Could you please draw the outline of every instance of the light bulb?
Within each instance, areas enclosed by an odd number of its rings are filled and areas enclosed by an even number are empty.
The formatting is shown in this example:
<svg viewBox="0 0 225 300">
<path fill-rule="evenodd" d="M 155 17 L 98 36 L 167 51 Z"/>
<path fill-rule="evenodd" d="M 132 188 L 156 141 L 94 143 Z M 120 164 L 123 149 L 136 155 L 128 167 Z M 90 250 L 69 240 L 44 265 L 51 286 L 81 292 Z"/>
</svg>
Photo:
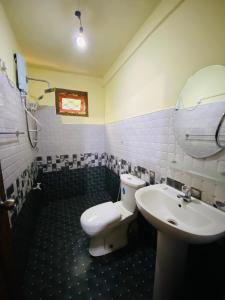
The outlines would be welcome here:
<svg viewBox="0 0 225 300">
<path fill-rule="evenodd" d="M 86 49 L 87 45 L 86 41 L 82 33 L 79 33 L 79 34 L 76 39 L 77 46 L 81 49 Z"/>
</svg>

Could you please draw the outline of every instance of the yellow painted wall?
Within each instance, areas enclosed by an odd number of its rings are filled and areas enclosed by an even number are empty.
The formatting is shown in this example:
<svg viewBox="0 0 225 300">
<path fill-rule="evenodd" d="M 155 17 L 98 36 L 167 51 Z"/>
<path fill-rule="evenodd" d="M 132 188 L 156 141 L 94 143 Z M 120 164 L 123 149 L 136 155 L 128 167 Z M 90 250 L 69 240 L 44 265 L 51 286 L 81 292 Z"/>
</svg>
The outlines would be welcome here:
<svg viewBox="0 0 225 300">
<path fill-rule="evenodd" d="M 225 64 L 225 40 L 224 36 L 225 20 L 225 0 L 162 0 L 155 10 L 127 46 L 104 77 L 105 92 L 103 88 L 103 79 L 45 69 L 37 67 L 29 66 L 28 71 L 30 76 L 43 78 L 50 81 L 53 86 L 72 89 L 85 90 L 89 92 L 89 117 L 62 117 L 63 123 L 100 124 L 104 123 L 104 119 L 108 122 L 114 121 L 174 106 L 179 93 L 188 77 L 201 68 L 213 64 Z M 15 82 L 15 73 L 13 55 L 18 49 L 15 37 L 11 29 L 3 8 L 0 3 L 0 56 L 6 63 L 8 73 L 10 78 Z M 44 86 L 38 83 L 30 83 L 30 93 L 36 96 L 42 94 Z M 41 101 L 41 105 L 55 105 L 53 93 Z"/>
<path fill-rule="evenodd" d="M 106 118 L 106 122 L 114 121 L 174 106 L 179 93 L 188 77 L 201 68 L 213 64 L 221 64 L 225 65 L 225 40 L 224 36 L 225 20 L 225 0 L 163 0 L 160 4 L 131 41 L 123 52 L 105 76 L 104 80 L 105 84 L 106 106 L 105 114 Z"/>
<path fill-rule="evenodd" d="M 105 111 L 104 98 L 103 79 L 95 77 L 90 77 L 73 73 L 69 73 L 46 69 L 39 67 L 32 66 L 28 66 L 28 73 L 29 77 L 44 79 L 50 82 L 52 87 L 63 88 L 84 91 L 88 91 L 88 101 L 89 117 L 63 116 L 61 116 L 63 124 L 103 124 L 104 122 Z M 32 97 L 37 97 L 43 94 L 44 89 L 47 88 L 46 84 L 30 81 L 29 84 L 29 92 Z M 55 106 L 55 100 L 54 93 L 46 94 L 43 100 L 39 101 L 39 105 Z"/>
<path fill-rule="evenodd" d="M 12 31 L 6 15 L 3 7 L 1 3 L 0 4 L 0 58 L 5 62 L 7 69 L 7 73 L 9 77 L 12 81 L 16 82 L 16 78 L 15 67 L 14 61 L 13 54 L 18 51 L 19 48 L 17 43 L 15 37 L 14 33 Z"/>
</svg>

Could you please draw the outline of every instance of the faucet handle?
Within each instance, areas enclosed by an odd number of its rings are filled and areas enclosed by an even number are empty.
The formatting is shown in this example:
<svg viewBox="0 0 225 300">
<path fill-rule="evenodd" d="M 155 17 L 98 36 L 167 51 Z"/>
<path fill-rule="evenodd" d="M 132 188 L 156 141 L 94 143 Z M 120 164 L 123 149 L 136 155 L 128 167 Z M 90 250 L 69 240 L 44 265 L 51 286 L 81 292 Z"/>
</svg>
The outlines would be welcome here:
<svg viewBox="0 0 225 300">
<path fill-rule="evenodd" d="M 162 184 L 166 182 L 166 178 L 162 177 L 160 180 L 160 184 Z"/>
<path fill-rule="evenodd" d="M 215 201 L 214 206 L 215 207 L 225 212 L 225 203 L 221 201 Z"/>
<path fill-rule="evenodd" d="M 182 191 L 185 195 L 187 197 L 191 197 L 191 187 L 186 186 L 188 185 L 183 185 L 182 187 Z"/>
<path fill-rule="evenodd" d="M 188 188 L 187 185 L 182 185 L 182 192 L 185 192 L 187 189 Z"/>
</svg>

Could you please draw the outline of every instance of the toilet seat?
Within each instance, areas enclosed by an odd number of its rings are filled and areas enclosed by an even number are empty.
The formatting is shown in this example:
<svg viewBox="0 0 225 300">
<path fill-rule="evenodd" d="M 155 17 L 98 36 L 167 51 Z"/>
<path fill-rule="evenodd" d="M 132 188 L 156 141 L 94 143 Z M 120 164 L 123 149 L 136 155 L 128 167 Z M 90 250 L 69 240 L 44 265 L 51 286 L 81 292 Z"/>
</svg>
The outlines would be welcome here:
<svg viewBox="0 0 225 300">
<path fill-rule="evenodd" d="M 82 214 L 80 219 L 81 225 L 83 229 L 88 235 L 93 236 L 107 228 L 115 226 L 116 224 L 120 222 L 121 218 L 121 213 L 113 203 L 114 202 L 106 202 L 92 207 L 88 209 Z"/>
</svg>

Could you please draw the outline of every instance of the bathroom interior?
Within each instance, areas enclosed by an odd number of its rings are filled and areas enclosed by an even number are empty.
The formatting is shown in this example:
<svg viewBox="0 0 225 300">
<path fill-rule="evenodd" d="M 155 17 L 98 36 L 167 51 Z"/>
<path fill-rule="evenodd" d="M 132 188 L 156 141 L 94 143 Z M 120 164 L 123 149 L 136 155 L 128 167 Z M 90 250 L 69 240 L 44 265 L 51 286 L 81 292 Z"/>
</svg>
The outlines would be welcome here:
<svg viewBox="0 0 225 300">
<path fill-rule="evenodd" d="M 0 0 L 0 300 L 70 299 L 111 300 L 117 299 L 172 300 L 225 300 L 225 0 L 48 0 L 44 1 L 26 0 Z"/>
</svg>

